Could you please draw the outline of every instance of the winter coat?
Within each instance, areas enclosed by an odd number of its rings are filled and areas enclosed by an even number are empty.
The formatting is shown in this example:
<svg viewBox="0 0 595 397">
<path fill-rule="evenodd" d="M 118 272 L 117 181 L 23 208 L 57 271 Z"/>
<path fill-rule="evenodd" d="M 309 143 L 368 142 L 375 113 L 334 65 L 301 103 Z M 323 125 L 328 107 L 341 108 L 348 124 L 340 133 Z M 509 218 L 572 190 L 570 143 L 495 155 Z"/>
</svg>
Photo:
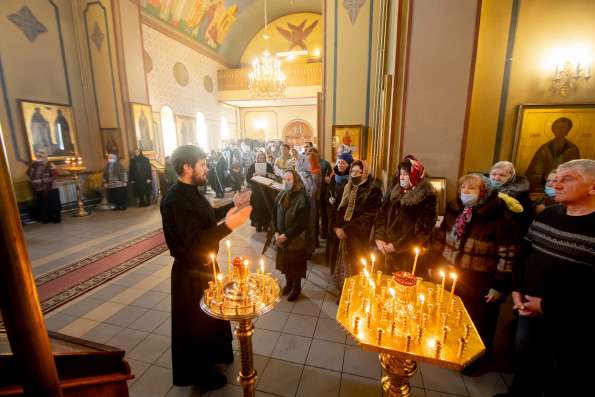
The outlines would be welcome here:
<svg viewBox="0 0 595 397">
<path fill-rule="evenodd" d="M 436 223 L 436 207 L 437 199 L 435 191 L 429 179 L 423 179 L 414 189 L 404 193 L 398 184 L 386 196 L 375 220 L 374 239 L 393 244 L 397 253 L 402 252 L 411 252 L 414 246 L 423 246 L 428 240 Z"/>
<path fill-rule="evenodd" d="M 494 190 L 482 203 L 473 209 L 472 217 L 465 227 L 463 234 L 458 240 L 452 231 L 458 216 L 465 209 L 458 198 L 447 206 L 445 217 L 440 227 L 435 234 L 432 250 L 436 256 L 433 261 L 436 269 L 449 264 L 463 271 L 480 272 L 489 277 L 489 287 L 500 292 L 507 292 L 510 287 L 512 269 L 519 253 L 520 239 L 517 226 L 512 214 L 504 200 L 502 200 Z"/>
<path fill-rule="evenodd" d="M 347 209 L 348 205 L 336 210 L 331 221 L 333 234 L 335 228 L 342 228 L 345 232 L 347 236 L 347 247 L 350 257 L 355 258 L 351 266 L 359 266 L 359 257 L 368 256 L 371 247 L 370 242 L 370 238 L 372 229 L 377 212 L 382 200 L 382 192 L 380 188 L 373 180 L 371 175 L 366 182 L 359 186 L 356 197 L 354 212 L 350 221 L 345 221 L 344 217 Z M 341 197 L 337 197 L 337 205 L 340 205 Z M 351 269 L 352 273 L 356 269 Z"/>
</svg>

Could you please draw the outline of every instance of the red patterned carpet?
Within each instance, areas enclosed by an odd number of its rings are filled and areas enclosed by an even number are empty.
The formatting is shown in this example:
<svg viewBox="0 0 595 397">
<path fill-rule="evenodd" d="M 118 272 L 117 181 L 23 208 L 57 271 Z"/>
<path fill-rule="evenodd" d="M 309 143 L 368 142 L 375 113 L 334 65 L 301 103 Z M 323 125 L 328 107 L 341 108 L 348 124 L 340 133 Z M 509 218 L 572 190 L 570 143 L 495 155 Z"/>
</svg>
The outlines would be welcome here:
<svg viewBox="0 0 595 397">
<path fill-rule="evenodd" d="M 74 263 L 45 274 L 36 279 L 38 293 L 41 304 L 42 312 L 46 313 L 87 292 L 158 255 L 167 249 L 162 231 L 159 229 L 83 259 Z"/>
</svg>

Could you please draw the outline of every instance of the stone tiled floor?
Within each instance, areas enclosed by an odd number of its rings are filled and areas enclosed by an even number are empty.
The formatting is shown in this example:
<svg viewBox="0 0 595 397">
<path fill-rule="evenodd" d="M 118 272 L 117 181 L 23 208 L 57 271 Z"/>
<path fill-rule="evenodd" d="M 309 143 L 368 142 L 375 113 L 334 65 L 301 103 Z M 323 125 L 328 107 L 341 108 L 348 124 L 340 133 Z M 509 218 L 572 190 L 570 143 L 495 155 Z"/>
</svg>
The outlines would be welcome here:
<svg viewBox="0 0 595 397">
<path fill-rule="evenodd" d="M 330 278 L 328 269 L 321 264 L 322 255 L 318 252 L 309 265 L 307 280 L 303 280 L 303 295 L 295 304 L 282 300 L 275 309 L 255 322 L 256 331 L 253 340 L 256 367 L 258 372 L 257 396 L 342 397 L 381 396 L 380 378 L 381 371 L 376 354 L 362 351 L 342 330 L 334 320 L 337 308 L 335 303 L 337 291 L 327 282 Z M 193 387 L 172 387 L 171 363 L 170 270 L 172 259 L 165 253 L 46 315 L 46 324 L 49 329 L 124 349 L 135 377 L 129 384 L 131 397 L 201 396 Z M 489 373 L 481 377 L 471 378 L 452 371 L 421 364 L 412 382 L 414 397 L 464 396 L 489 397 L 495 393 L 505 391 L 509 376 L 498 373 Z M 231 235 L 233 255 L 247 255 L 258 258 L 265 236 L 246 225 Z M 46 224 L 26 229 L 30 248 L 40 260 L 56 251 L 52 247 L 54 238 L 56 248 L 63 247 Z M 234 363 L 225 369 L 229 382 L 225 388 L 208 394 L 213 397 L 243 395 L 236 380 L 239 362 L 238 357 Z M 84 226 L 78 225 L 81 232 L 86 231 L 86 240 L 78 241 L 91 249 L 97 245 L 94 239 L 100 239 L 110 233 L 109 229 L 101 230 L 90 217 Z M 109 213 L 94 218 L 103 225 L 118 224 L 120 213 Z M 145 211 L 137 211 L 139 219 L 159 221 L 158 209 L 153 207 Z M 278 277 L 279 273 L 273 270 L 273 251 L 269 250 L 266 258 L 268 270 Z M 220 263 L 225 263 L 225 253 L 223 249 L 220 253 Z M 36 246 L 36 241 L 43 241 L 43 247 Z M 109 240 L 101 240 L 98 244 L 106 245 Z"/>
</svg>

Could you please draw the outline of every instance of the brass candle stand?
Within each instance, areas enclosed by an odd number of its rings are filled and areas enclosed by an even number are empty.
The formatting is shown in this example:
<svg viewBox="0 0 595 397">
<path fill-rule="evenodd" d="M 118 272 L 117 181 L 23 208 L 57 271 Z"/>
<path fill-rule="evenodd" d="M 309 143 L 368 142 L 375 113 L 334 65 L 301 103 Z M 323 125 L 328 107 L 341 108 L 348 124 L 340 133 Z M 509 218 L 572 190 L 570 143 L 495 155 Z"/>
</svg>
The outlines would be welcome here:
<svg viewBox="0 0 595 397">
<path fill-rule="evenodd" d="M 70 157 L 66 158 L 65 163 L 64 169 L 72 174 L 76 189 L 77 199 L 77 211 L 72 215 L 75 217 L 85 217 L 91 214 L 85 210 L 84 204 L 82 200 L 82 195 L 80 185 L 80 173 L 86 170 L 86 168 L 83 164 L 83 161 L 81 157 L 75 156 L 77 157 Z"/>
<path fill-rule="evenodd" d="M 209 282 L 209 287 L 204 293 L 200 303 L 201 309 L 207 314 L 218 319 L 238 322 L 235 332 L 240 345 L 241 365 L 238 380 L 243 389 L 243 396 L 248 397 L 253 397 L 255 393 L 255 386 L 257 375 L 253 362 L 252 337 L 254 330 L 252 320 L 269 312 L 279 302 L 280 288 L 278 282 L 268 273 L 261 271 L 257 273 L 250 273 L 244 259 L 242 266 L 234 266 L 234 270 L 225 276 L 219 274 L 216 281 Z M 238 258 L 234 258 L 235 263 Z"/>
<path fill-rule="evenodd" d="M 416 373 L 418 361 L 424 362 L 460 371 L 485 352 L 485 347 L 460 298 L 445 291 L 442 286 L 426 282 L 407 272 L 396 273 L 393 277 L 384 275 L 380 272 L 371 276 L 365 271 L 360 275 L 349 277 L 345 281 L 336 318 L 338 322 L 358 343 L 363 349 L 379 352 L 379 360 L 386 374 L 382 379 L 382 387 L 388 396 L 410 396 L 410 378 Z"/>
</svg>

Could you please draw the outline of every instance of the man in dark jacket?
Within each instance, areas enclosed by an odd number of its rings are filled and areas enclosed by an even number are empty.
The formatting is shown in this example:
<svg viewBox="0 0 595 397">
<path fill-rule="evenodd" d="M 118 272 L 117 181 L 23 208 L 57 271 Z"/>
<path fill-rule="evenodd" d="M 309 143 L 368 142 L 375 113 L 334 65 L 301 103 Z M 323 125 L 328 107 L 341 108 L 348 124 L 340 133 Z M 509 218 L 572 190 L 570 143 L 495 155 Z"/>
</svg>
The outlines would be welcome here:
<svg viewBox="0 0 595 397">
<path fill-rule="evenodd" d="M 206 154 L 196 146 L 186 145 L 177 148 L 172 155 L 172 163 L 178 175 L 178 182 L 168 191 L 161 204 L 164 234 L 169 250 L 174 259 L 171 276 L 172 307 L 171 311 L 172 331 L 172 362 L 173 384 L 177 386 L 198 385 L 202 394 L 222 387 L 227 383 L 226 377 L 215 370 L 215 363 L 231 363 L 233 358 L 231 329 L 228 322 L 215 319 L 205 314 L 199 306 L 202 295 L 212 277 L 208 255 L 217 253 L 220 240 L 242 224 L 248 218 L 252 207 L 239 208 L 247 204 L 250 193 L 237 194 L 234 198 L 234 209 L 231 205 L 217 209 L 217 214 L 208 201 L 198 190 L 198 186 L 204 186 L 207 182 Z M 216 220 L 225 214 L 225 222 L 218 225 Z"/>
<path fill-rule="evenodd" d="M 134 196 L 138 201 L 138 207 L 150 206 L 150 201 L 152 186 L 152 174 L 151 165 L 149 159 L 143 155 L 142 150 L 136 148 L 135 155 L 130 161 L 130 182 L 132 183 Z"/>
</svg>

